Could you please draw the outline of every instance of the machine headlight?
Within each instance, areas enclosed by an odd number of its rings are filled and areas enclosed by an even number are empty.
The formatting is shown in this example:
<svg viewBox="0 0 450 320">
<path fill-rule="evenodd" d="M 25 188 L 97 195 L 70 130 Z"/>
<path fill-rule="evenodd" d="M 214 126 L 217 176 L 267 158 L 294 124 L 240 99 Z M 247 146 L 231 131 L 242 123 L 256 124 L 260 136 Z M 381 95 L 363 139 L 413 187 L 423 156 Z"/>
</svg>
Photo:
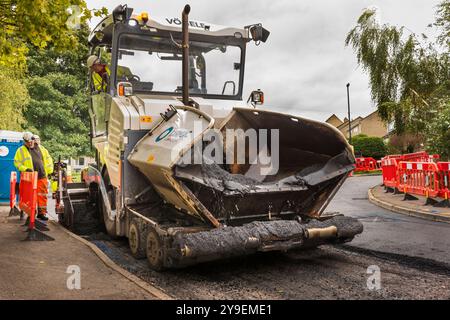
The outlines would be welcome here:
<svg viewBox="0 0 450 320">
<path fill-rule="evenodd" d="M 129 96 L 133 95 L 133 91 L 132 84 L 128 82 L 119 82 L 118 85 L 118 95 L 121 96 Z"/>
</svg>

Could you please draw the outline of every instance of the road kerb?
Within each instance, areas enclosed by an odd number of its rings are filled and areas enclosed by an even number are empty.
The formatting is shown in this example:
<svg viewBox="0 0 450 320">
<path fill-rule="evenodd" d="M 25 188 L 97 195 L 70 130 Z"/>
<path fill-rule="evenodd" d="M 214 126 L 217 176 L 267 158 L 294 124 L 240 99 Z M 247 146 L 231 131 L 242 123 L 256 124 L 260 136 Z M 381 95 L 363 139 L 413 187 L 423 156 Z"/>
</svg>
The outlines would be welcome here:
<svg viewBox="0 0 450 320">
<path fill-rule="evenodd" d="M 376 205 L 391 211 L 398 213 L 425 219 L 435 221 L 441 222 L 450 223 L 450 217 L 445 216 L 438 214 L 434 214 L 423 211 L 417 210 L 412 210 L 408 208 L 392 204 L 385 201 L 379 199 L 373 194 L 373 190 L 375 187 L 368 189 L 368 198 L 370 202 Z"/>
<path fill-rule="evenodd" d="M 117 272 L 149 293 L 159 299 L 164 300 L 172 300 L 175 299 L 160 289 L 155 287 L 144 281 L 138 277 L 132 274 L 115 263 L 102 251 L 98 247 L 92 243 L 73 233 L 69 230 L 61 226 L 58 222 L 54 221 L 50 221 L 54 226 L 61 229 L 70 236 L 79 241 L 90 248 L 102 261 L 106 266 Z"/>
<path fill-rule="evenodd" d="M 378 176 L 382 176 L 382 173 L 366 173 L 364 174 L 354 174 L 350 177 L 363 177 Z"/>
</svg>

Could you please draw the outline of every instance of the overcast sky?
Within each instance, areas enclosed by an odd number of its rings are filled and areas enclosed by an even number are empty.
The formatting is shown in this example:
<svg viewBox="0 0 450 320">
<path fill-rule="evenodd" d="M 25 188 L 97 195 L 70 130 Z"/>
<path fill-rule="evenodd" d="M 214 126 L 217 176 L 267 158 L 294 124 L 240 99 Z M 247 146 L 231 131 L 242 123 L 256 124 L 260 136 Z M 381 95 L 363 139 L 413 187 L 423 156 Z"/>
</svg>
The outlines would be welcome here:
<svg viewBox="0 0 450 320">
<path fill-rule="evenodd" d="M 276 0 L 244 0 L 192 0 L 188 1 L 172 0 L 149 1 L 139 0 L 120 1 L 114 0 L 86 0 L 90 9 L 106 6 L 110 11 L 119 4 L 127 4 L 135 9 L 135 14 L 146 10 L 150 16 L 165 17 L 178 17 L 185 3 L 191 4 L 190 18 L 215 24 L 239 27 L 260 22 L 271 32 L 268 42 L 257 47 L 252 42 L 248 44 L 245 77 L 244 95 L 245 99 L 252 90 L 260 88 L 265 92 L 266 108 L 323 121 L 334 113 L 343 119 L 347 113 L 346 83 L 351 82 L 350 93 L 352 117 L 365 116 L 376 109 L 370 99 L 367 75 L 356 65 L 356 58 L 351 49 L 344 46 L 344 42 L 347 32 L 353 27 L 364 8 L 375 6 L 380 14 L 381 22 L 405 26 L 417 33 L 425 32 L 427 25 L 433 21 L 435 9 L 440 0 Z M 95 26 L 99 19 L 93 19 L 90 25 Z"/>
</svg>

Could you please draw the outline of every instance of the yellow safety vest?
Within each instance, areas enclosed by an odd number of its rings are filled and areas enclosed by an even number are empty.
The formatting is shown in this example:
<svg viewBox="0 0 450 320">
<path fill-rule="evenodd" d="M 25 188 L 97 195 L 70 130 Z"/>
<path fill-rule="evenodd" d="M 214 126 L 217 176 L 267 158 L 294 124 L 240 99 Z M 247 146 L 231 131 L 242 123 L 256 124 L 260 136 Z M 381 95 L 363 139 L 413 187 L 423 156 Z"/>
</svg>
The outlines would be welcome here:
<svg viewBox="0 0 450 320">
<path fill-rule="evenodd" d="M 53 181 L 55 180 L 51 181 L 51 188 L 52 192 L 54 192 L 58 191 L 58 181 Z"/>
<path fill-rule="evenodd" d="M 98 73 L 94 71 L 93 73 L 92 71 L 92 80 L 95 90 L 100 91 L 106 91 L 107 87 L 106 88 L 107 84 L 108 83 L 104 82 L 102 87 L 102 76 Z M 108 67 L 106 65 L 105 69 L 108 76 L 110 75 L 110 71 Z"/>
<path fill-rule="evenodd" d="M 103 83 L 103 87 L 102 84 L 102 76 L 96 72 L 92 72 L 92 80 L 95 90 L 100 91 L 106 91 L 107 87 L 107 82 Z M 117 71 L 117 78 L 119 79 L 123 77 L 124 76 L 131 78 L 133 75 L 128 67 L 120 66 L 118 66 Z M 106 67 L 105 65 L 105 70 L 108 76 L 110 76 L 110 70 L 107 65 Z"/>
<path fill-rule="evenodd" d="M 52 174 L 54 170 L 54 167 L 53 160 L 51 157 L 49 152 L 44 146 L 40 145 L 39 146 L 40 150 L 43 157 L 44 162 L 44 166 L 46 174 L 47 175 Z"/>
<path fill-rule="evenodd" d="M 31 154 L 30 153 L 25 145 L 24 145 L 17 149 L 14 159 L 14 165 L 20 172 L 24 172 L 28 169 L 34 170 Z M 47 149 L 43 146 L 39 146 L 42 155 L 45 172 L 47 176 L 53 173 L 53 161 Z"/>
</svg>

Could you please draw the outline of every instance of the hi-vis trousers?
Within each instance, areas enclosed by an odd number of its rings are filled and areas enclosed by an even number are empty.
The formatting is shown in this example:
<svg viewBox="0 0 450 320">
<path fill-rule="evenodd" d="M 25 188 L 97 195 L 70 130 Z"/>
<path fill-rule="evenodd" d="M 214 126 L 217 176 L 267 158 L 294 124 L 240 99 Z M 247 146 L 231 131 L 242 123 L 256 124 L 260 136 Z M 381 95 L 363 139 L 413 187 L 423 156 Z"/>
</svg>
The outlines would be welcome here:
<svg viewBox="0 0 450 320">
<path fill-rule="evenodd" d="M 47 212 L 47 199 L 48 185 L 48 181 L 46 177 L 45 178 L 39 179 L 38 178 L 37 185 L 37 198 L 38 210 L 38 214 L 44 214 L 44 216 Z"/>
</svg>

